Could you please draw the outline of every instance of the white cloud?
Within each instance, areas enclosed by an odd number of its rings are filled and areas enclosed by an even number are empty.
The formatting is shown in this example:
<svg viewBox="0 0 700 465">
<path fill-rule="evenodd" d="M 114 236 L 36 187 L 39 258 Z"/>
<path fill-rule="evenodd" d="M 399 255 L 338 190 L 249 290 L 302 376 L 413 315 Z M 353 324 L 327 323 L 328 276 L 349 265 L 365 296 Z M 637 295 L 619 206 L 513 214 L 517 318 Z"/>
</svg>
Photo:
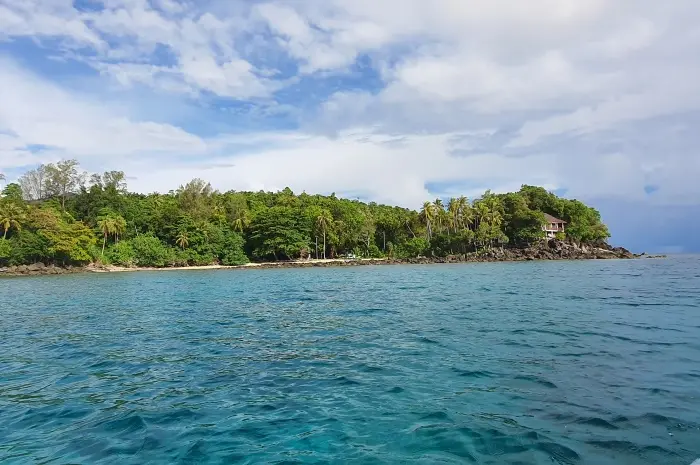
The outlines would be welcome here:
<svg viewBox="0 0 700 465">
<path fill-rule="evenodd" d="M 7 59 L 0 59 L 0 117 L 0 133 L 5 134 L 0 141 L 0 167 L 14 167 L 52 160 L 62 157 L 75 157 L 93 166 L 99 166 L 113 157 L 121 158 L 146 154 L 150 156 L 185 152 L 199 154 L 206 152 L 206 143 L 200 138 L 172 125 L 146 121 L 135 121 L 128 118 L 116 108 L 110 108 L 101 103 L 68 91 L 28 73 Z M 46 147 L 34 156 L 27 147 L 33 145 Z"/>
</svg>

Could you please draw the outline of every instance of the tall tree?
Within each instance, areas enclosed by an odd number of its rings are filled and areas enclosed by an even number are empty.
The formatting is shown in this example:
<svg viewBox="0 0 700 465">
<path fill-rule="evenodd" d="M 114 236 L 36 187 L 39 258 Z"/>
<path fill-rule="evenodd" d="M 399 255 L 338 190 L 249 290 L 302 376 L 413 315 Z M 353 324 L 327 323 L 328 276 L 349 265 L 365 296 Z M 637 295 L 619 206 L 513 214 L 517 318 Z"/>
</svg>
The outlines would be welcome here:
<svg viewBox="0 0 700 465">
<path fill-rule="evenodd" d="M 327 209 L 323 209 L 319 215 L 316 220 L 316 225 L 317 229 L 321 232 L 323 241 L 322 258 L 326 260 L 326 239 L 327 233 L 329 229 L 333 223 L 333 218 L 331 214 Z"/>
<path fill-rule="evenodd" d="M 428 240 L 432 239 L 432 225 L 435 218 L 435 212 L 434 205 L 430 202 L 426 201 L 423 205 L 422 209 L 420 213 L 422 219 L 425 223 L 427 232 Z"/>
<path fill-rule="evenodd" d="M 189 237 L 187 231 L 180 231 L 177 236 L 176 240 L 176 244 L 184 250 L 189 244 Z"/>
<path fill-rule="evenodd" d="M 22 190 L 19 184 L 15 183 L 11 183 L 7 185 L 2 191 L 2 195 L 5 200 L 17 203 L 22 203 L 23 199 Z"/>
<path fill-rule="evenodd" d="M 27 218 L 23 208 L 16 203 L 3 199 L 0 203 L 0 225 L 3 229 L 3 240 L 7 240 L 7 235 L 11 228 L 13 228 L 19 232 L 22 228 L 22 222 Z"/>
<path fill-rule="evenodd" d="M 19 184 L 21 186 L 24 198 L 28 200 L 42 200 L 46 195 L 47 169 L 46 165 L 41 164 L 35 169 L 29 171 L 19 178 Z"/>
<path fill-rule="evenodd" d="M 108 236 L 114 233 L 115 227 L 113 218 L 110 216 L 105 216 L 98 219 L 97 225 L 103 235 L 103 243 L 101 255 L 104 256 L 104 253 Z"/>
<path fill-rule="evenodd" d="M 198 221 L 206 219 L 210 217 L 213 209 L 212 195 L 214 191 L 210 183 L 198 178 L 196 178 L 177 189 L 177 196 L 181 209 L 194 219 Z"/>
<path fill-rule="evenodd" d="M 59 197 L 61 201 L 61 207 L 65 212 L 65 204 L 67 197 L 71 194 L 75 193 L 84 181 L 85 175 L 78 171 L 79 163 L 75 160 L 62 160 L 55 164 L 50 164 L 46 166 L 46 191 L 48 195 Z"/>
<path fill-rule="evenodd" d="M 445 222 L 445 214 L 446 214 L 444 206 L 442 199 L 438 198 L 433 202 L 434 222 L 436 223 L 437 229 L 436 227 L 438 233 L 442 233 Z"/>
<path fill-rule="evenodd" d="M 120 215 L 115 215 L 113 218 L 114 224 L 114 228 L 115 242 L 118 243 L 121 237 L 126 231 L 127 227 L 127 223 L 125 219 Z"/>
<path fill-rule="evenodd" d="M 459 214 L 460 220 L 460 227 L 463 229 L 470 229 L 474 218 L 474 213 L 473 209 L 468 200 L 466 196 L 460 196 L 457 201 L 458 201 Z"/>
</svg>

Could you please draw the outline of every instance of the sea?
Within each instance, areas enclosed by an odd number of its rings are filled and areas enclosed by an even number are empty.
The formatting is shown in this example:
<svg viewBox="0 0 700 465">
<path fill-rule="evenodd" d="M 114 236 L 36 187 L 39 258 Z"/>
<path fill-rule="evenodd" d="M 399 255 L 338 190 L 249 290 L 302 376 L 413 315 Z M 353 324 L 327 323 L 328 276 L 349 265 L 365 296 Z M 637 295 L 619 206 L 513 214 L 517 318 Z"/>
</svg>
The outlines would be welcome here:
<svg viewBox="0 0 700 465">
<path fill-rule="evenodd" d="M 282 269 L 136 272 L 0 279 L 0 464 L 499 464 L 689 465 L 700 457 L 700 256 L 675 256 L 664 259 Z"/>
</svg>

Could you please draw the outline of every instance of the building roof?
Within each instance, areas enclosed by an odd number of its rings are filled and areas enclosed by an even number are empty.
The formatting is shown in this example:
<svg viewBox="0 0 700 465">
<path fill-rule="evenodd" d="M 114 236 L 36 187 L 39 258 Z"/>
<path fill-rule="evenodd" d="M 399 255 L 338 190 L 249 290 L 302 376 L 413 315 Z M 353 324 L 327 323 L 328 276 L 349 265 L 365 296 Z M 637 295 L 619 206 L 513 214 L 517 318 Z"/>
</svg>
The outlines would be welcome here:
<svg viewBox="0 0 700 465">
<path fill-rule="evenodd" d="M 545 219 L 547 223 L 567 223 L 566 221 L 559 219 L 553 216 L 546 213 L 544 213 Z"/>
</svg>

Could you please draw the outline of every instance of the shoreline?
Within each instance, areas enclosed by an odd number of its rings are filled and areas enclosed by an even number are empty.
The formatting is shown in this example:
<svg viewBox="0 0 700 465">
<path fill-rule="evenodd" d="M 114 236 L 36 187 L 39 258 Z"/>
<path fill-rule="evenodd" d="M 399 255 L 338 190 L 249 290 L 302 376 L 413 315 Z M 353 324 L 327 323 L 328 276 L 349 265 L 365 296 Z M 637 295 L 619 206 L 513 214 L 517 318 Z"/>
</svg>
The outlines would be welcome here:
<svg viewBox="0 0 700 465">
<path fill-rule="evenodd" d="M 384 258 L 377 259 L 331 259 L 303 260 L 272 262 L 252 262 L 241 265 L 220 265 L 216 264 L 170 267 L 124 267 L 112 265 L 90 265 L 83 268 L 83 272 L 94 273 L 113 273 L 147 271 L 185 271 L 208 270 L 252 269 L 287 268 L 320 267 L 356 266 L 363 265 L 378 265 L 391 260 Z"/>
<path fill-rule="evenodd" d="M 412 265 L 484 263 L 541 261 L 565 261 L 658 258 L 666 258 L 665 255 L 634 254 L 622 248 L 597 248 L 563 247 L 559 244 L 555 244 L 555 248 L 523 249 L 494 249 L 481 254 L 454 255 L 445 257 L 424 257 L 405 259 L 381 258 L 339 259 L 319 259 L 271 262 L 253 262 L 241 265 L 226 266 L 217 264 L 193 266 L 165 267 L 128 267 L 92 264 L 82 267 L 66 267 L 46 266 L 40 263 L 32 265 L 6 268 L 0 268 L 0 277 L 60 275 L 84 273 L 125 273 L 151 271 L 193 271 L 300 268 L 323 268 L 355 266 Z"/>
</svg>

